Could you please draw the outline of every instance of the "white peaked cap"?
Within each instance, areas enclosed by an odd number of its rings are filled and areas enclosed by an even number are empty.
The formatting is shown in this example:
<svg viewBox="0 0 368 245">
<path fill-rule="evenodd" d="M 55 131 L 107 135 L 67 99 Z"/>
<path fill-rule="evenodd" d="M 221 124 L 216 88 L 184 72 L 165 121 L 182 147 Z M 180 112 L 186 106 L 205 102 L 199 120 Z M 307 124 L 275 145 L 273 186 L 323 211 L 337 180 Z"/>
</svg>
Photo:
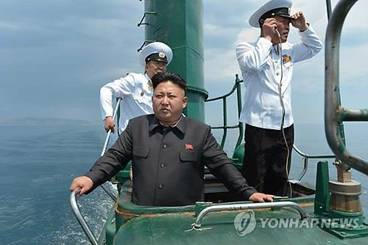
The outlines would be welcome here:
<svg viewBox="0 0 368 245">
<path fill-rule="evenodd" d="M 159 54 L 165 57 L 166 56 L 167 61 L 168 65 L 171 61 L 173 56 L 173 53 L 170 47 L 164 43 L 160 42 L 154 42 L 149 44 L 144 47 L 143 48 L 139 54 L 139 61 L 144 67 L 146 63 L 146 58 L 152 54 Z"/>
<path fill-rule="evenodd" d="M 260 27 L 259 24 L 259 20 L 262 16 L 264 14 L 274 9 L 283 8 L 291 8 L 292 4 L 292 1 L 290 0 L 272 0 L 267 2 L 263 5 L 257 10 L 255 11 L 249 19 L 249 24 L 254 27 Z"/>
</svg>

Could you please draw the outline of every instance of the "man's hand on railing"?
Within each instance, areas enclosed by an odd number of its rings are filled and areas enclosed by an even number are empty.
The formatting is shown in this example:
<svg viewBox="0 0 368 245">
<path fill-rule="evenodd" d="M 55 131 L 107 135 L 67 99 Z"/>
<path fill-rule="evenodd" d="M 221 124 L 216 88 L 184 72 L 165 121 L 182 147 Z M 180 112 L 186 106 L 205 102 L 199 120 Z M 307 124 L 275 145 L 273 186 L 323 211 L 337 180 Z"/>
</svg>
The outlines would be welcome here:
<svg viewBox="0 0 368 245">
<path fill-rule="evenodd" d="M 254 193 L 249 197 L 250 202 L 251 201 L 256 202 L 272 202 L 273 200 L 273 195 L 266 194 L 258 192 Z"/>
<path fill-rule="evenodd" d="M 70 187 L 70 191 L 72 192 L 77 190 L 80 189 L 79 194 L 80 195 L 81 195 L 89 191 L 93 186 L 93 182 L 89 177 L 83 176 L 79 176 L 81 177 L 76 177 L 72 182 L 71 186 Z"/>
<path fill-rule="evenodd" d="M 107 133 L 110 129 L 113 134 L 115 129 L 115 124 L 114 120 L 112 116 L 107 116 L 104 120 L 104 127 Z"/>
</svg>

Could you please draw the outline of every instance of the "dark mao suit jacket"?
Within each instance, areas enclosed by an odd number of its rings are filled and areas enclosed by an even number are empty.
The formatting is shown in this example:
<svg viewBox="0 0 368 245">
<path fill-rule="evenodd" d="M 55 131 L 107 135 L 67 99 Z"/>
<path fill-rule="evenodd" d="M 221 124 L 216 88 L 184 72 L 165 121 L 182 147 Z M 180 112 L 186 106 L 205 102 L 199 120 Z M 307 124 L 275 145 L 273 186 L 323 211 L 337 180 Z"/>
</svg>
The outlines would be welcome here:
<svg viewBox="0 0 368 245">
<path fill-rule="evenodd" d="M 231 161 L 217 143 L 212 134 L 209 126 L 183 116 L 175 127 L 163 127 L 154 115 L 145 115 L 130 120 L 126 129 L 111 148 L 98 160 L 86 175 L 92 179 L 95 187 L 108 180 L 132 160 L 133 176 L 132 201 L 139 205 L 162 206 L 176 206 L 193 204 L 197 201 L 203 201 L 204 177 L 204 165 L 231 190 L 242 194 L 247 200 L 256 190 L 248 185 L 238 170 L 233 166 Z"/>
</svg>

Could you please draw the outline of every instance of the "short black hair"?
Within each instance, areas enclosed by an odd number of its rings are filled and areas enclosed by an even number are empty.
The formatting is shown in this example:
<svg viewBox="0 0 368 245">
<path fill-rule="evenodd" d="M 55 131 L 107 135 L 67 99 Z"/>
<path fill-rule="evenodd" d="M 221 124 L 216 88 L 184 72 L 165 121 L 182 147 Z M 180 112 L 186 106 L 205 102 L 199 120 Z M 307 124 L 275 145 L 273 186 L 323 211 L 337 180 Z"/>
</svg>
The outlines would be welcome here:
<svg viewBox="0 0 368 245">
<path fill-rule="evenodd" d="M 186 91 L 186 86 L 187 88 L 186 81 L 179 75 L 174 73 L 164 72 L 162 73 L 158 73 L 153 76 L 151 80 L 152 81 L 153 89 L 155 89 L 160 83 L 169 81 L 177 85 L 185 91 Z"/>
</svg>

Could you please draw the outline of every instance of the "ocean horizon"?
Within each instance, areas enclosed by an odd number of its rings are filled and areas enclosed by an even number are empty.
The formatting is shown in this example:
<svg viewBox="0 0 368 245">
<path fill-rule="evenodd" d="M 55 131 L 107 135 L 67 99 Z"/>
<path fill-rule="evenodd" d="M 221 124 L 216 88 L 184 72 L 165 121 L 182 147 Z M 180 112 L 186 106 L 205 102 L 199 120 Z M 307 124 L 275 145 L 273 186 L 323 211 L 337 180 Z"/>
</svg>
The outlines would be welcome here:
<svg viewBox="0 0 368 245">
<path fill-rule="evenodd" d="M 99 156 L 104 142 L 105 134 L 101 124 L 78 120 L 24 118 L 20 120 L 0 121 L 0 128 L 0 238 L 1 244 L 9 244 L 13 245 L 28 244 L 89 244 L 84 234 L 72 213 L 69 203 L 70 194 L 69 189 L 70 183 L 73 178 L 86 172 Z M 324 136 L 323 125 L 315 124 L 296 124 L 295 143 L 304 152 L 312 155 L 317 154 L 331 154 Z M 89 205 L 83 205 L 82 213 L 86 215 L 94 232 L 98 233 L 102 228 L 101 222 L 105 220 L 112 203 L 101 188 L 97 188 L 94 192 L 81 198 L 81 202 Z M 365 159 L 368 159 L 367 145 L 365 143 L 367 134 L 366 125 L 360 123 L 355 125 L 346 125 L 347 147 L 354 153 Z M 353 178 L 361 182 L 363 189 L 362 202 L 366 215 L 368 211 L 367 176 L 353 171 Z M 310 185 L 314 185 L 315 163 L 311 160 L 310 167 L 304 179 Z M 292 167 L 291 178 L 299 175 L 302 165 L 294 152 L 293 159 L 297 162 Z M 230 143 L 224 147 L 231 157 L 232 147 Z M 230 141 L 234 144 L 236 138 L 229 133 Z M 214 132 L 215 137 L 220 140 L 221 132 Z M 335 171 L 331 163 L 330 170 L 332 178 Z"/>
</svg>

